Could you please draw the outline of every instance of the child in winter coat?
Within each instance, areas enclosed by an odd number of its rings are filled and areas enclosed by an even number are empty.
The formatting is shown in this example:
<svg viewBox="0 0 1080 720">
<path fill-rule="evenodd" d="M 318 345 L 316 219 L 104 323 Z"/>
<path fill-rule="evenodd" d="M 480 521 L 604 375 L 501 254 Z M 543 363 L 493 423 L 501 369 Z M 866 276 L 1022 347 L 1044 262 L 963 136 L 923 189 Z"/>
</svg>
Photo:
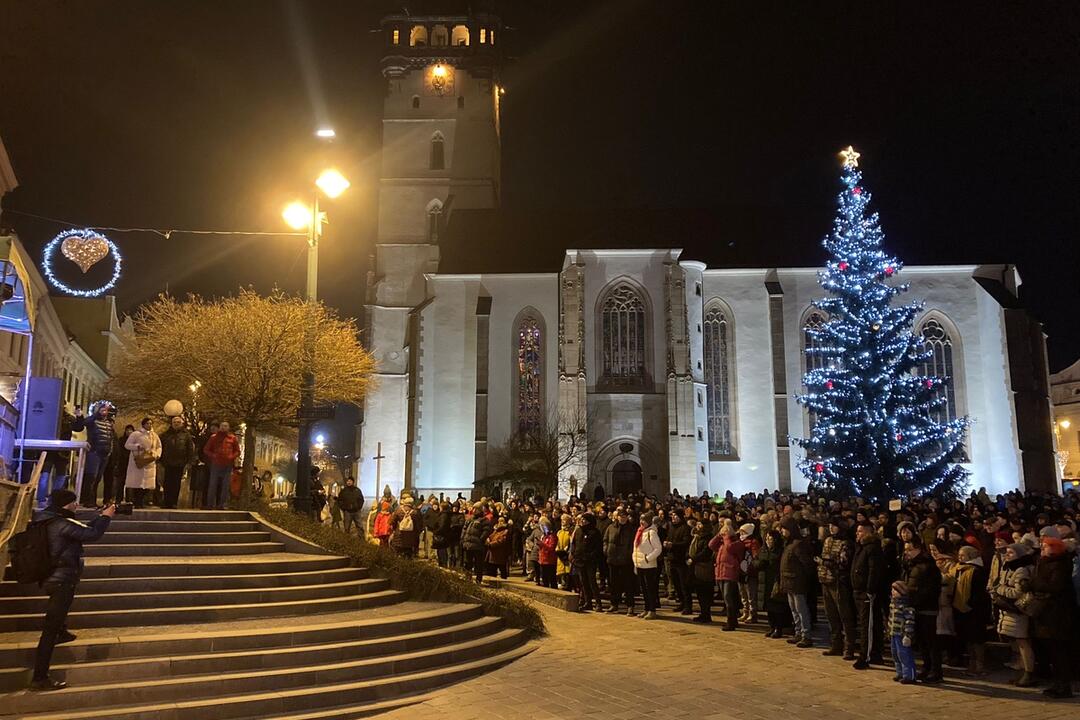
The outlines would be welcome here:
<svg viewBox="0 0 1080 720">
<path fill-rule="evenodd" d="M 898 580 L 891 585 L 891 598 L 889 612 L 889 627 L 891 638 L 892 655 L 894 660 L 895 672 L 894 680 L 906 684 L 915 684 L 915 659 L 912 647 L 915 633 L 915 610 L 910 601 L 906 584 Z"/>
</svg>

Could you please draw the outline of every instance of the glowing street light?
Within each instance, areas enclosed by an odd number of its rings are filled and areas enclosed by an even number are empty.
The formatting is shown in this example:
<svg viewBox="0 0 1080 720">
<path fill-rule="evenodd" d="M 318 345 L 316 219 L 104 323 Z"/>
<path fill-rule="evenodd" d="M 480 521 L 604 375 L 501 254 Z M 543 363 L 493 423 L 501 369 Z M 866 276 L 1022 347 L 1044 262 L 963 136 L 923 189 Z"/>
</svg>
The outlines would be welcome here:
<svg viewBox="0 0 1080 720">
<path fill-rule="evenodd" d="M 1071 426 L 1071 422 L 1067 419 L 1062 419 L 1064 420 L 1061 420 L 1059 424 L 1060 424 L 1061 428 L 1067 430 Z"/>
<path fill-rule="evenodd" d="M 337 198 L 346 190 L 350 187 L 350 183 L 340 172 L 335 169 L 327 169 L 319 176 L 315 182 L 318 187 L 331 199 Z"/>
<path fill-rule="evenodd" d="M 316 136 L 320 138 L 331 139 L 336 137 L 336 133 L 333 128 L 327 127 L 321 127 L 315 132 Z"/>
<path fill-rule="evenodd" d="M 298 201 L 291 202 L 283 209 L 282 216 L 286 223 L 295 230 L 307 229 L 311 227 L 313 215 L 311 209 L 303 203 Z"/>
</svg>

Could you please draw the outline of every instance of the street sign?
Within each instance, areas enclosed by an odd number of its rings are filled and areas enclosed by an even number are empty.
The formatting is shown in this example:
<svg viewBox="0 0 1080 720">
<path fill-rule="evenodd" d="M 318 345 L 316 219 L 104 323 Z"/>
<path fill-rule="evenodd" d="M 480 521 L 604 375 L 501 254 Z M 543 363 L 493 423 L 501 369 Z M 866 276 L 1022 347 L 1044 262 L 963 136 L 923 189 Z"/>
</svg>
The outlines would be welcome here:
<svg viewBox="0 0 1080 720">
<path fill-rule="evenodd" d="M 317 407 L 306 410 L 302 408 L 297 410 L 297 419 L 316 420 L 326 420 L 333 419 L 335 415 L 335 410 L 334 406 L 326 406 L 324 407 Z"/>
</svg>

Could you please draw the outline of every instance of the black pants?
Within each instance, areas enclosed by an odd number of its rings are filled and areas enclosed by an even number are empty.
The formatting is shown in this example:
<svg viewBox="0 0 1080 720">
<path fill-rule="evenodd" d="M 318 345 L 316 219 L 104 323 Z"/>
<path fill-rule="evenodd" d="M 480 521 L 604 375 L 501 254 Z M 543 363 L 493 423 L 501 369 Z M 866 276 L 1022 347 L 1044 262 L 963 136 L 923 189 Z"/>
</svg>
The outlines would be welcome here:
<svg viewBox="0 0 1080 720">
<path fill-rule="evenodd" d="M 690 569 L 686 564 L 685 559 L 672 558 L 671 566 L 672 578 L 678 602 L 682 609 L 689 609 L 692 605 L 692 598 L 689 591 L 689 579 Z"/>
<path fill-rule="evenodd" d="M 646 612 L 655 612 L 659 607 L 659 569 L 655 567 L 651 568 L 638 568 L 637 571 L 639 582 L 644 601 Z"/>
<path fill-rule="evenodd" d="M 163 483 L 164 489 L 163 508 L 177 508 L 181 482 L 184 470 L 184 466 L 164 466 L 164 472 Z"/>
<path fill-rule="evenodd" d="M 875 601 L 876 597 L 867 593 L 855 591 L 854 598 L 857 620 L 857 656 L 859 661 L 865 661 L 870 658 L 879 659 L 882 654 L 882 618 L 878 610 L 880 606 Z"/>
<path fill-rule="evenodd" d="M 830 629 L 830 649 L 841 651 L 845 650 L 852 651 L 856 645 L 856 622 L 854 602 L 850 588 L 837 583 L 821 585 L 825 609 Z"/>
<path fill-rule="evenodd" d="M 692 583 L 701 610 L 699 616 L 707 619 L 711 619 L 711 608 L 713 600 L 715 587 L 715 581 L 708 581 L 694 580 Z"/>
<path fill-rule="evenodd" d="M 634 606 L 635 589 L 636 581 L 633 574 L 633 567 L 629 565 L 609 565 L 609 589 L 612 606 L 617 606 L 623 601 L 628 609 Z"/>
<path fill-rule="evenodd" d="M 66 619 L 73 601 L 77 582 L 63 582 L 61 583 L 45 583 L 43 587 L 48 596 L 43 628 L 37 649 L 33 676 L 33 680 L 44 680 L 48 675 L 54 649 L 60 634 L 66 630 Z"/>
<path fill-rule="evenodd" d="M 600 605 L 600 596 L 597 584 L 596 565 L 590 562 L 586 562 L 576 565 L 582 594 L 581 603 L 581 607 L 588 607 L 594 604 L 598 608 Z"/>
<path fill-rule="evenodd" d="M 551 564 L 549 565 L 538 565 L 540 571 L 541 583 L 543 587 L 554 589 L 556 586 L 556 564 Z"/>
<path fill-rule="evenodd" d="M 503 564 L 487 563 L 488 573 L 493 578 L 497 576 L 503 579 L 508 579 L 509 571 L 509 563 Z"/>
<path fill-rule="evenodd" d="M 937 624 L 937 613 L 931 614 L 918 612 L 915 619 L 916 623 L 916 642 L 919 648 L 922 659 L 922 675 L 942 675 L 942 650 L 938 642 L 936 630 Z"/>
<path fill-rule="evenodd" d="M 472 570 L 475 574 L 475 579 L 477 583 L 481 583 L 483 578 L 485 566 L 485 549 L 481 547 L 479 548 L 469 548 L 465 550 L 466 554 L 466 572 Z"/>
</svg>

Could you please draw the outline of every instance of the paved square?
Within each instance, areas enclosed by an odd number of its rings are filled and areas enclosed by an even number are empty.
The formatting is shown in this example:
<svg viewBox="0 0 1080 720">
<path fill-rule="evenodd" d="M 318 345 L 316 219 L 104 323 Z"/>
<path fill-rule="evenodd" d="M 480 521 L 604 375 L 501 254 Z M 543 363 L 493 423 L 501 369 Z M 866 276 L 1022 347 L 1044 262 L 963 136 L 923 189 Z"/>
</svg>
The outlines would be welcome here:
<svg viewBox="0 0 1080 720">
<path fill-rule="evenodd" d="M 821 656 L 824 646 L 800 650 L 782 640 L 764 639 L 764 625 L 722 633 L 719 622 L 705 628 L 668 611 L 655 621 L 595 613 L 577 615 L 541 606 L 551 635 L 539 641 L 537 650 L 507 667 L 437 692 L 424 703 L 379 716 L 403 720 L 424 717 L 447 720 L 586 718 L 617 720 L 640 718 L 711 720 L 777 720 L 783 718 L 825 718 L 829 720 L 945 718 L 1039 718 L 1043 720 L 1080 718 L 1080 700 L 1048 701 L 1036 690 L 1018 690 L 1007 685 L 1013 671 L 997 671 L 986 681 L 973 681 L 948 668 L 946 682 L 938 686 L 902 686 L 892 681 L 892 668 L 856 671 L 839 658 Z"/>
</svg>

